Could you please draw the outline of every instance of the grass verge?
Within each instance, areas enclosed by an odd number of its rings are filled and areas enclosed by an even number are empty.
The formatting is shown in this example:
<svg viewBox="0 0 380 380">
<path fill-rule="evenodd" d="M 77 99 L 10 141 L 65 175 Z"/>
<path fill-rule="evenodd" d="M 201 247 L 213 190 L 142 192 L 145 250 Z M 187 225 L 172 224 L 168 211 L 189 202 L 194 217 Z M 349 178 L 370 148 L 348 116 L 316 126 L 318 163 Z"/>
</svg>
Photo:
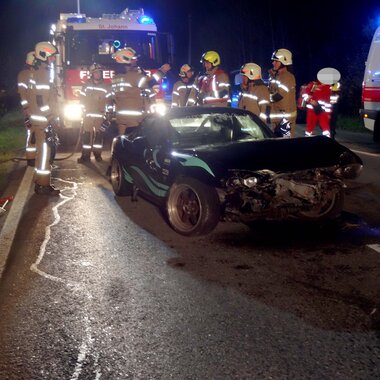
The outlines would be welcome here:
<svg viewBox="0 0 380 380">
<path fill-rule="evenodd" d="M 0 189 L 3 189 L 7 181 L 8 175 L 13 166 L 13 162 L 12 159 L 24 154 L 23 150 L 25 142 L 25 131 L 22 112 L 18 109 L 9 112 L 0 118 Z"/>
<path fill-rule="evenodd" d="M 372 132 L 368 130 L 368 129 L 364 127 L 364 123 L 361 117 L 360 116 L 356 116 L 338 115 L 337 120 L 337 129 L 345 130 L 353 132 L 367 133 L 371 134 Z"/>
</svg>

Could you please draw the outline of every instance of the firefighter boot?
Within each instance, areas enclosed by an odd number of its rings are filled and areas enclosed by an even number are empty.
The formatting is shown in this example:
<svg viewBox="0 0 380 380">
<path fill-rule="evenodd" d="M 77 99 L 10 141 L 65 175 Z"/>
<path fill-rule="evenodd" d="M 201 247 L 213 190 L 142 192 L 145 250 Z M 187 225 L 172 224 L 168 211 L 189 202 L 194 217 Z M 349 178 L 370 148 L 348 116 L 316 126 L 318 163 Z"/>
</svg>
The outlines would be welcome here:
<svg viewBox="0 0 380 380">
<path fill-rule="evenodd" d="M 99 162 L 103 161 L 102 157 L 101 156 L 101 152 L 97 151 L 92 152 L 94 153 L 95 159 L 98 163 Z"/>
<path fill-rule="evenodd" d="M 60 190 L 51 185 L 46 186 L 35 184 L 35 193 L 39 195 L 47 195 L 56 196 L 60 194 Z"/>
<path fill-rule="evenodd" d="M 82 154 L 81 155 L 77 160 L 78 163 L 82 163 L 89 162 L 90 160 L 90 152 L 82 151 Z"/>
</svg>

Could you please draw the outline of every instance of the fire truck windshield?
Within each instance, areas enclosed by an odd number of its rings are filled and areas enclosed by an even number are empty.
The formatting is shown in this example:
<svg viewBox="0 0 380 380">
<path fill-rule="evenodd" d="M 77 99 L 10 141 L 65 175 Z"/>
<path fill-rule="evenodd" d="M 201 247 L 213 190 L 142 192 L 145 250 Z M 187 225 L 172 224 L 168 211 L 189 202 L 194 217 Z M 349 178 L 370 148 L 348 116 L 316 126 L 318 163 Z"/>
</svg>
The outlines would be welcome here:
<svg viewBox="0 0 380 380">
<path fill-rule="evenodd" d="M 111 55 L 119 49 L 126 47 L 132 47 L 137 53 L 139 57 L 139 64 L 144 68 L 154 68 L 162 64 L 166 58 L 164 52 L 166 51 L 165 46 L 160 47 L 155 32 L 135 31 L 128 31 L 124 30 L 120 31 L 108 30 L 69 30 L 66 35 L 66 52 L 65 61 L 66 67 L 88 66 L 94 62 L 100 63 L 107 67 L 114 67 L 117 65 Z"/>
</svg>

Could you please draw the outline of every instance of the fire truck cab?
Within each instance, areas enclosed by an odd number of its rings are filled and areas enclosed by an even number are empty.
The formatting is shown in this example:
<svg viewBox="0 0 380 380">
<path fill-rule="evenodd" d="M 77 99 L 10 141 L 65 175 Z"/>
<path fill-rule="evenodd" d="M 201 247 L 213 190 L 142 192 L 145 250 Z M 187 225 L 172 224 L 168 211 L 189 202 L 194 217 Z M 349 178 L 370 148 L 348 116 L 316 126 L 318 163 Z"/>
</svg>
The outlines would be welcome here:
<svg viewBox="0 0 380 380">
<path fill-rule="evenodd" d="M 50 33 L 59 53 L 55 63 L 55 80 L 59 97 L 61 120 L 65 127 L 79 126 L 82 118 L 82 108 L 79 101 L 79 92 L 89 76 L 88 68 L 95 62 L 101 64 L 105 69 L 103 74 L 105 81 L 111 81 L 114 74 L 123 70 L 122 65 L 116 63 L 111 57 L 114 52 L 125 47 L 132 47 L 139 56 L 139 64 L 149 75 L 154 73 L 164 62 L 172 63 L 173 53 L 172 38 L 170 34 L 157 32 L 157 27 L 152 18 L 144 14 L 143 9 L 135 10 L 126 9 L 120 14 L 104 14 L 99 18 L 88 17 L 84 14 L 72 13 L 62 13 L 57 23 L 51 27 Z"/>
<path fill-rule="evenodd" d="M 373 137 L 374 141 L 379 142 L 380 140 L 380 27 L 378 27 L 373 37 L 366 63 L 364 78 L 362 89 L 362 108 L 360 113 L 364 120 L 365 127 L 373 132 Z"/>
</svg>

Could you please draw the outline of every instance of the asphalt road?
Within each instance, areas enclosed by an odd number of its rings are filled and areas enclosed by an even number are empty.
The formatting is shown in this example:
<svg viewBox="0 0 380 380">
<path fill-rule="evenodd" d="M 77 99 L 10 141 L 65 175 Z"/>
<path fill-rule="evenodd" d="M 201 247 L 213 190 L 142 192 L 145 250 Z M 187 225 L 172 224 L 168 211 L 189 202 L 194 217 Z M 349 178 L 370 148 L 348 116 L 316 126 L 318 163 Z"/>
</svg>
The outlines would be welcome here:
<svg viewBox="0 0 380 380">
<path fill-rule="evenodd" d="M 128 198 L 115 198 L 104 174 L 108 162 L 77 165 L 74 157 L 58 163 L 54 173 L 56 185 L 64 190 L 59 198 L 39 197 L 30 192 L 0 286 L 0 379 L 320 379 L 375 379 L 380 375 L 380 298 L 378 282 L 380 271 L 380 253 L 368 246 L 380 242 L 378 174 L 373 178 L 380 150 L 368 140 L 368 145 L 350 140 L 353 149 L 363 152 L 371 172 L 347 188 L 347 205 L 341 219 L 336 223 L 313 227 L 297 223 L 270 223 L 247 226 L 222 222 L 211 235 L 189 239 L 177 235 L 162 220 L 160 210 L 141 199 L 134 203 Z"/>
</svg>

